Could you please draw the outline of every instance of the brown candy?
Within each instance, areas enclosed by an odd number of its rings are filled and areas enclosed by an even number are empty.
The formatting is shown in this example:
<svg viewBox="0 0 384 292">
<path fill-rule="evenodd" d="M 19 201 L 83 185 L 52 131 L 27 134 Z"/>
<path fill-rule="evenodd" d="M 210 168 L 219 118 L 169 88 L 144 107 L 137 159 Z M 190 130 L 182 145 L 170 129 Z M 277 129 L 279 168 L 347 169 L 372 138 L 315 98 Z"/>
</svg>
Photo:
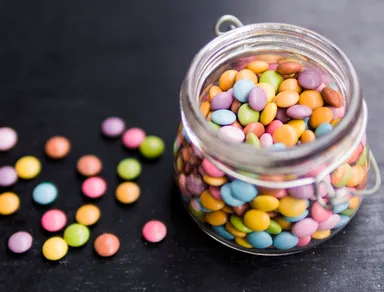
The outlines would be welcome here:
<svg viewBox="0 0 384 292">
<path fill-rule="evenodd" d="M 343 104 L 342 97 L 339 92 L 329 87 L 324 87 L 322 91 L 321 90 L 321 94 L 324 100 L 328 105 L 338 108 L 342 106 Z"/>
<path fill-rule="evenodd" d="M 302 66 L 301 64 L 296 62 L 292 62 L 288 61 L 289 62 L 280 63 L 276 69 L 277 72 L 284 75 L 288 74 L 293 74 L 301 71 L 302 70 Z"/>
</svg>

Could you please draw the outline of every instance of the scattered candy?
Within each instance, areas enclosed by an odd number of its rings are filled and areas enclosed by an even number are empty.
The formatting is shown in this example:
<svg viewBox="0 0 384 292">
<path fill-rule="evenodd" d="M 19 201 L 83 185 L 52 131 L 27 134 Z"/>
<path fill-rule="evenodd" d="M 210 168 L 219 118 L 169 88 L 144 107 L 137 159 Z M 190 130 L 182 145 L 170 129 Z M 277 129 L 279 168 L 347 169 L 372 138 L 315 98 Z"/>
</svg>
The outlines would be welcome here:
<svg viewBox="0 0 384 292">
<path fill-rule="evenodd" d="M 19 208 L 20 204 L 20 200 L 18 196 L 15 193 L 11 192 L 6 192 L 1 194 L 0 195 L 0 215 L 10 215 L 16 212 Z"/>
<path fill-rule="evenodd" d="M 82 192 L 86 197 L 93 198 L 98 198 L 102 196 L 106 192 L 107 186 L 106 181 L 100 177 L 90 177 L 85 180 L 82 184 Z"/>
<path fill-rule="evenodd" d="M 87 226 L 89 226 L 95 224 L 99 219 L 101 214 L 100 209 L 95 205 L 91 204 L 87 204 L 82 206 L 77 210 L 76 215 L 76 221 L 81 224 Z"/>
<path fill-rule="evenodd" d="M 132 182 L 123 182 L 117 187 L 116 192 L 116 197 L 119 202 L 125 204 L 129 204 L 133 203 L 137 201 L 140 195 L 140 189 L 138 185 L 136 183 Z"/>
<path fill-rule="evenodd" d="M 56 186 L 52 183 L 48 182 L 43 182 L 45 183 L 41 183 L 34 188 L 32 195 L 35 202 L 42 205 L 47 205 L 53 203 L 56 199 L 58 194 L 58 190 Z"/>
<path fill-rule="evenodd" d="M 16 131 L 11 128 L 7 127 L 4 127 L 0 128 L 0 151 L 8 151 L 13 148 L 16 144 L 18 139 Z"/>
<path fill-rule="evenodd" d="M 146 158 L 150 159 L 154 159 L 160 157 L 163 153 L 165 149 L 165 147 L 164 143 L 161 138 L 160 138 L 156 136 L 147 136 L 144 140 L 139 149 L 140 153 Z"/>
<path fill-rule="evenodd" d="M 36 177 L 41 171 L 41 164 L 39 160 L 36 157 L 32 156 L 25 156 L 16 161 L 15 168 L 19 178 L 24 179 L 32 179 Z"/>
<path fill-rule="evenodd" d="M 102 257 L 108 257 L 112 256 L 117 253 L 118 250 L 120 246 L 120 242 L 118 238 L 114 235 L 109 233 L 105 233 L 100 235 L 95 239 L 94 246 L 96 253 Z"/>
<path fill-rule="evenodd" d="M 138 161 L 138 160 L 131 158 L 128 158 L 121 160 L 117 167 L 117 172 L 119 176 L 120 177 L 125 180 L 133 180 L 137 178 L 141 173 L 141 165 Z"/>
<path fill-rule="evenodd" d="M 121 135 L 123 132 L 125 128 L 125 123 L 121 118 L 117 117 L 109 117 L 102 122 L 101 130 L 104 135 L 111 138 L 115 138 Z"/>
<path fill-rule="evenodd" d="M 162 241 L 165 238 L 167 231 L 165 224 L 160 221 L 155 220 L 151 220 L 145 224 L 142 230 L 142 234 L 145 239 L 150 242 L 155 243 Z"/>
<path fill-rule="evenodd" d="M 145 140 L 146 134 L 142 129 L 138 128 L 130 128 L 123 134 L 122 141 L 125 147 L 129 149 L 136 149 L 140 147 L 140 146 L 143 142 Z"/>
<path fill-rule="evenodd" d="M 85 155 L 80 158 L 77 163 L 77 169 L 79 173 L 86 177 L 94 176 L 100 173 L 102 169 L 102 163 L 100 159 L 97 156 L 93 155 Z"/>
<path fill-rule="evenodd" d="M 75 223 L 70 225 L 65 229 L 64 234 L 64 239 L 67 244 L 72 247 L 79 247 L 85 244 L 88 240 L 90 236 L 90 232 L 88 228 L 81 224 Z"/>
<path fill-rule="evenodd" d="M 0 187 L 7 187 L 11 186 L 17 182 L 18 176 L 16 171 L 14 167 L 10 166 L 2 166 L 4 167 L 0 167 Z"/>
<path fill-rule="evenodd" d="M 67 218 L 66 214 L 62 211 L 57 209 L 53 209 L 46 212 L 45 212 L 41 219 L 41 224 L 43 228 L 47 231 L 51 232 L 55 232 L 59 231 L 64 228 L 67 222 Z"/>
<path fill-rule="evenodd" d="M 18 254 L 23 253 L 27 251 L 31 248 L 33 240 L 31 235 L 29 233 L 22 231 L 18 232 L 17 232 L 12 235 L 11 236 L 8 241 L 8 248 L 13 252 Z"/>
<path fill-rule="evenodd" d="M 53 159 L 62 159 L 66 157 L 70 151 L 71 147 L 71 145 L 70 141 L 66 138 L 62 136 L 55 136 L 53 137 L 52 137 L 46 142 L 45 147 L 45 152 L 47 156 Z"/>
<path fill-rule="evenodd" d="M 45 258 L 52 261 L 60 260 L 61 259 L 67 254 L 68 250 L 68 246 L 64 239 L 60 237 L 52 237 L 47 240 L 44 243 L 42 248 L 42 252 Z"/>
</svg>

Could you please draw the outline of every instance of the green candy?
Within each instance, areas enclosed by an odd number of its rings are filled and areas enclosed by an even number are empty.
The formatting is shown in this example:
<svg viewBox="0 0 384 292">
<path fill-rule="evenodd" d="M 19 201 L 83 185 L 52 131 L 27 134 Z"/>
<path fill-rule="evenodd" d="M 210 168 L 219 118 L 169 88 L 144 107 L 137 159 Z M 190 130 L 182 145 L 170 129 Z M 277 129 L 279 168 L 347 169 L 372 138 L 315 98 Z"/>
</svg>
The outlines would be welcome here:
<svg viewBox="0 0 384 292">
<path fill-rule="evenodd" d="M 282 232 L 282 228 L 276 221 L 272 220 L 270 220 L 270 224 L 268 228 L 265 231 L 271 234 L 278 234 Z"/>
<path fill-rule="evenodd" d="M 209 121 L 208 124 L 213 127 L 213 128 L 217 130 L 221 128 L 220 126 L 211 121 Z"/>
<path fill-rule="evenodd" d="M 354 214 L 355 210 L 350 209 L 346 209 L 346 210 L 340 213 L 340 214 L 350 217 Z"/>
<path fill-rule="evenodd" d="M 235 228 L 240 231 L 246 233 L 250 233 L 254 231 L 245 226 L 242 219 L 239 217 L 235 215 L 231 215 L 230 220 L 230 221 Z"/>
<path fill-rule="evenodd" d="M 161 138 L 160 138 L 156 136 L 147 136 L 142 143 L 139 148 L 140 153 L 146 158 L 151 159 L 157 158 L 161 156 L 164 151 L 165 147 L 165 145 Z"/>
<path fill-rule="evenodd" d="M 85 225 L 75 223 L 70 225 L 65 229 L 64 234 L 64 239 L 69 246 L 74 247 L 79 247 L 83 245 L 88 241 L 90 236 L 90 231 Z"/>
<path fill-rule="evenodd" d="M 275 90 L 275 94 L 278 90 L 280 85 L 283 81 L 283 77 L 280 74 L 273 70 L 266 70 L 260 77 L 259 81 L 261 84 L 261 82 L 270 84 Z"/>
<path fill-rule="evenodd" d="M 358 159 L 356 164 L 360 166 L 368 165 L 367 164 L 367 147 L 365 146 L 363 151 L 360 155 Z"/>
<path fill-rule="evenodd" d="M 255 134 L 250 132 L 250 133 L 247 134 L 246 139 L 246 143 L 254 146 L 257 148 L 260 148 L 261 146 L 260 142 L 258 138 Z"/>
<path fill-rule="evenodd" d="M 130 158 L 125 158 L 127 159 L 123 159 L 118 165 L 117 168 L 117 172 L 119 176 L 123 179 L 128 180 L 132 180 L 137 178 L 141 173 L 141 165 L 136 159 Z"/>
<path fill-rule="evenodd" d="M 258 122 L 259 120 L 260 113 L 259 112 L 254 110 L 250 107 L 248 103 L 245 103 L 239 108 L 238 113 L 238 119 L 240 123 L 244 126 L 245 126 L 251 123 Z"/>
</svg>

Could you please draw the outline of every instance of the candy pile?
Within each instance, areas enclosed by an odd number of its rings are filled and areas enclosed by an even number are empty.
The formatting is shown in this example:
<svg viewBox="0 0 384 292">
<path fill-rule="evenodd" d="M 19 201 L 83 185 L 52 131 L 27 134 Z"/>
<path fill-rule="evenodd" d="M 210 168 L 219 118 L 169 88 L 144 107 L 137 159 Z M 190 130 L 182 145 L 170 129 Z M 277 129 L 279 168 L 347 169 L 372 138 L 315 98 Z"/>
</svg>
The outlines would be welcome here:
<svg viewBox="0 0 384 292">
<path fill-rule="evenodd" d="M 234 178 L 219 169 L 192 144 L 181 125 L 174 147 L 175 163 L 178 184 L 189 211 L 198 221 L 205 224 L 222 239 L 246 248 L 284 250 L 304 247 L 326 238 L 343 227 L 360 206 L 360 198 L 352 195 L 351 191 L 365 189 L 368 175 L 367 147 L 365 137 L 348 161 L 342 164 L 324 180 L 337 192 L 344 192 L 350 198 L 348 202 L 337 205 L 331 211 L 322 207 L 315 196 L 313 186 L 309 185 L 287 189 L 266 189 Z M 200 111 L 210 125 L 219 132 L 219 136 L 223 141 L 235 143 L 246 143 L 255 147 L 281 151 L 289 147 L 298 147 L 303 143 L 311 143 L 331 132 L 343 118 L 345 110 L 343 97 L 335 88 L 329 77 L 316 68 L 305 68 L 306 65 L 292 59 L 288 60 L 281 56 L 260 56 L 250 60 L 244 67 L 225 71 L 220 77 L 216 85 L 212 84 L 201 103 Z M 248 174 L 267 181 L 280 181 L 296 179 L 294 176 Z M 323 199 L 328 200 L 328 189 L 322 184 L 319 192 Z M 303 177 L 314 177 L 327 166 L 323 165 L 320 169 L 314 170 Z"/>
<path fill-rule="evenodd" d="M 48 209 L 41 218 L 41 225 L 47 232 L 59 232 L 64 229 L 63 237 L 55 236 L 46 240 L 42 248 L 42 252 L 45 258 L 53 261 L 62 259 L 68 253 L 68 247 L 79 247 L 85 245 L 90 237 L 90 227 L 100 220 L 101 213 L 99 207 L 95 204 L 86 204 L 79 207 L 76 212 L 75 219 L 77 223 L 73 223 L 67 226 L 67 214 L 60 209 Z M 165 145 L 159 137 L 149 136 L 140 128 L 131 128 L 125 131 L 126 127 L 124 121 L 117 117 L 111 117 L 102 122 L 102 132 L 106 137 L 113 138 L 122 137 L 122 144 L 129 149 L 138 149 L 143 158 L 152 159 L 160 157 L 164 151 Z M 100 158 L 92 154 L 81 156 L 76 165 L 78 171 L 85 179 L 82 184 L 81 190 L 84 196 L 93 199 L 99 198 L 105 194 L 107 187 L 107 182 L 99 176 L 103 166 Z M 26 156 L 18 159 L 14 166 L 0 166 L 0 187 L 8 188 L 15 184 L 18 178 L 28 180 L 36 178 L 42 170 L 41 162 L 35 156 Z M 56 136 L 50 138 L 45 145 L 45 153 L 49 158 L 57 160 L 65 158 L 71 150 L 71 143 L 66 137 Z M 41 182 L 33 189 L 32 196 L 34 203 L 41 205 L 50 205 L 55 201 L 59 193 L 57 186 L 51 182 Z M 101 257 L 108 257 L 116 254 L 120 246 L 120 240 L 114 235 L 107 232 L 98 236 L 94 243 L 94 249 Z M 135 182 L 125 181 L 116 187 L 116 199 L 122 204 L 131 204 L 138 200 L 140 193 L 140 188 Z M 141 164 L 137 159 L 125 158 L 117 165 L 117 175 L 124 180 L 135 180 L 141 173 Z M 13 253 L 24 253 L 32 247 L 33 238 L 28 232 L 20 231 L 15 233 L 9 238 L 8 247 Z M 161 221 L 150 221 L 143 227 L 142 236 L 150 242 L 157 242 L 163 240 L 166 234 L 166 227 Z M 0 215 L 11 215 L 19 209 L 20 199 L 14 192 L 6 192 L 0 194 Z M 17 134 L 12 128 L 0 128 L 0 151 L 7 151 L 13 148 L 17 142 Z"/>
</svg>

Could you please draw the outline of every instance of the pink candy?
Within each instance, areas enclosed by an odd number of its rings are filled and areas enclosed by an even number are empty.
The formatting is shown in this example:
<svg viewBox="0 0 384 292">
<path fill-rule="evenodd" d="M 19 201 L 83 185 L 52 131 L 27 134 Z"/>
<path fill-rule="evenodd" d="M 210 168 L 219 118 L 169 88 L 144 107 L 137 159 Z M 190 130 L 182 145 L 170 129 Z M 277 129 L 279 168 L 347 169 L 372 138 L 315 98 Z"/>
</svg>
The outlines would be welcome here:
<svg viewBox="0 0 384 292">
<path fill-rule="evenodd" d="M 273 145 L 273 140 L 272 135 L 268 133 L 264 133 L 264 134 L 260 136 L 260 141 L 261 147 L 266 148 L 271 147 L 269 146 Z"/>
<path fill-rule="evenodd" d="M 209 191 L 213 197 L 219 200 L 222 200 L 220 189 L 219 187 L 210 186 L 209 189 Z"/>
<path fill-rule="evenodd" d="M 224 126 L 219 129 L 219 133 L 222 138 L 230 142 L 239 143 L 243 142 L 245 138 L 245 136 L 244 132 L 240 129 L 232 126 Z"/>
<path fill-rule="evenodd" d="M 333 214 L 331 210 L 327 210 L 320 205 L 319 202 L 315 202 L 312 206 L 311 208 L 311 212 L 312 218 L 316 221 L 320 223 L 321 222 L 328 220 L 332 215 Z"/>
<path fill-rule="evenodd" d="M 125 147 L 129 149 L 137 149 L 141 145 L 144 140 L 146 136 L 146 134 L 142 129 L 138 128 L 130 128 L 123 134 L 122 141 Z"/>
<path fill-rule="evenodd" d="M 279 120 L 274 120 L 267 126 L 266 131 L 266 132 L 273 136 L 274 133 L 276 129 L 282 126 L 284 124 Z"/>
<path fill-rule="evenodd" d="M 204 170 L 208 176 L 215 177 L 222 177 L 225 175 L 224 172 L 215 167 L 208 159 L 204 159 L 202 162 L 202 166 Z"/>
<path fill-rule="evenodd" d="M 41 219 L 41 224 L 44 229 L 50 232 L 56 232 L 62 229 L 63 229 L 67 222 L 67 218 L 65 213 L 62 211 L 57 209 L 53 209 L 44 213 L 44 214 Z"/>
<path fill-rule="evenodd" d="M 99 177 L 90 177 L 85 180 L 82 185 L 82 191 L 84 195 L 90 198 L 98 198 L 102 196 L 105 193 L 106 189 L 106 181 L 103 179 Z"/>
<path fill-rule="evenodd" d="M 312 235 L 317 229 L 319 225 L 319 223 L 314 220 L 310 218 L 306 218 L 294 224 L 294 225 L 292 229 L 292 233 L 298 237 L 304 237 Z"/>
<path fill-rule="evenodd" d="M 148 222 L 144 225 L 144 226 L 142 230 L 142 234 L 145 239 L 150 242 L 154 243 L 159 242 L 165 238 L 167 231 L 166 226 L 161 221 L 153 220 Z"/>
<path fill-rule="evenodd" d="M 327 219 L 327 220 L 320 223 L 319 222 L 318 230 L 328 230 L 332 229 L 340 222 L 341 218 L 338 214 L 333 214 L 332 216 Z"/>
<path fill-rule="evenodd" d="M 18 139 L 16 131 L 11 128 L 7 127 L 4 127 L 0 128 L 0 151 L 7 151 L 14 147 L 16 144 Z"/>
<path fill-rule="evenodd" d="M 7 187 L 12 185 L 16 182 L 18 178 L 16 170 L 11 166 L 2 166 L 4 167 L 0 167 L 0 187 Z"/>
<path fill-rule="evenodd" d="M 302 247 L 306 246 L 310 243 L 311 239 L 311 236 L 310 235 L 303 237 L 299 238 L 299 242 L 298 242 L 297 246 Z"/>
</svg>

